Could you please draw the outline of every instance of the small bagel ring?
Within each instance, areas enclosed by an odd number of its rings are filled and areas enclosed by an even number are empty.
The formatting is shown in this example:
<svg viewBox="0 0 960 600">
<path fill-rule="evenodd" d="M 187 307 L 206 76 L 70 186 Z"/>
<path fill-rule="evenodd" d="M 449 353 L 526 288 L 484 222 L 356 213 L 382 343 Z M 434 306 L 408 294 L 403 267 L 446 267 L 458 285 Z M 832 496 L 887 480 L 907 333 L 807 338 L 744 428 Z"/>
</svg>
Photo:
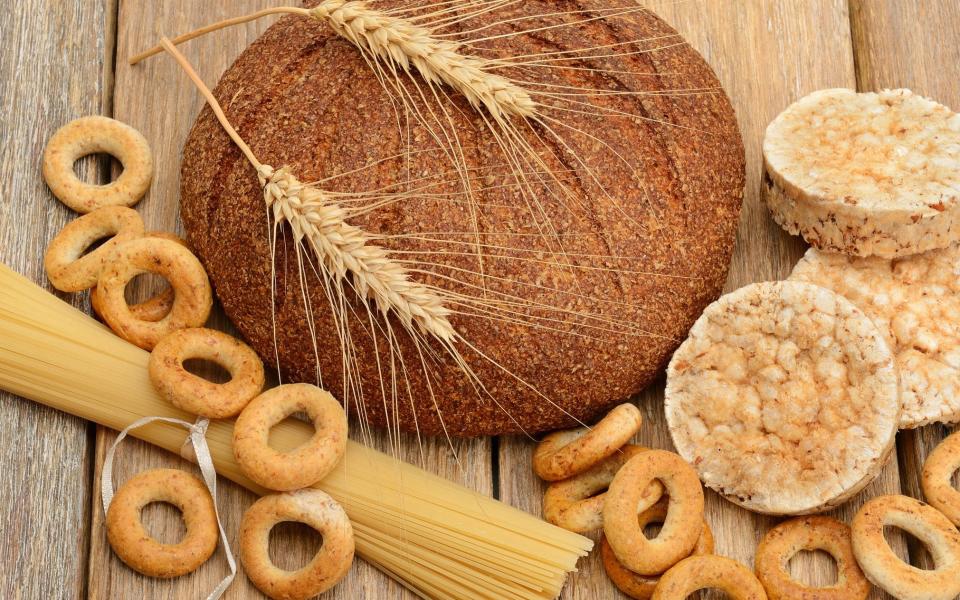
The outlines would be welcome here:
<svg viewBox="0 0 960 600">
<path fill-rule="evenodd" d="M 67 224 L 50 243 L 44 258 L 44 265 L 48 277 L 54 287 L 63 292 L 76 292 L 88 289 L 96 285 L 99 276 L 111 253 L 122 243 L 142 237 L 145 229 L 142 220 L 135 210 L 123 207 L 106 207 L 76 219 Z M 83 254 L 95 241 L 113 236 L 99 247 L 85 255 Z"/>
<path fill-rule="evenodd" d="M 219 331 L 203 328 L 194 328 L 176 331 L 164 338 L 154 347 L 149 360 L 149 374 L 155 389 L 176 407 L 213 420 L 235 416 L 255 397 L 262 391 L 265 379 L 263 364 L 256 353 L 248 346 L 239 340 Z M 195 375 L 184 368 L 184 362 L 191 359 L 207 360 L 217 364 L 230 373 L 231 378 L 228 382 L 217 384 Z"/>
<path fill-rule="evenodd" d="M 726 557 L 715 555 L 700 555 L 683 559 L 662 576 L 652 596 L 652 600 L 683 600 L 696 591 L 706 589 L 717 589 L 725 592 L 731 600 L 766 600 L 767 596 L 761 584 L 750 570 L 739 562 Z"/>
<path fill-rule="evenodd" d="M 170 578 L 193 572 L 212 555 L 218 545 L 218 524 L 213 500 L 203 482 L 191 474 L 175 469 L 155 469 L 133 476 L 118 490 L 109 507 L 106 518 L 107 535 L 110 545 L 121 560 L 137 572 L 153 577 Z M 166 544 L 158 542 L 142 527 L 141 510 L 152 502 L 167 502 L 181 510 L 187 533 L 178 544 Z"/>
<path fill-rule="evenodd" d="M 163 291 L 147 300 L 130 306 L 130 311 L 135 319 L 153 322 L 159 321 L 169 313 L 172 307 L 175 296 L 174 290 L 169 287 Z M 190 248 L 186 241 L 175 234 L 158 231 L 151 231 L 144 234 L 144 237 L 166 239 L 176 242 L 188 249 Z M 91 307 L 96 315 L 102 319 L 102 301 L 98 293 L 98 289 L 95 285 L 91 290 L 90 297 Z"/>
<path fill-rule="evenodd" d="M 960 534 L 949 519 L 933 507 L 906 496 L 888 495 L 875 498 L 864 504 L 854 518 L 851 526 L 853 550 L 859 564 L 869 581 L 901 600 L 953 600 L 960 592 Z M 925 544 L 934 561 L 936 568 L 932 570 L 919 569 L 902 561 L 886 542 L 883 531 L 885 526 L 893 526 L 909 532 Z"/>
<path fill-rule="evenodd" d="M 327 392 L 310 384 L 287 384 L 268 390 L 250 402 L 240 414 L 234 426 L 233 443 L 234 454 L 244 473 L 257 483 L 270 489 L 286 491 L 307 487 L 322 479 L 337 465 L 345 452 L 347 441 L 347 420 L 343 407 Z M 317 431 L 309 441 L 289 452 L 280 452 L 270 447 L 268 440 L 270 429 L 287 417 L 299 411 L 307 412 Z"/>
<path fill-rule="evenodd" d="M 551 484 L 544 493 L 543 506 L 544 518 L 549 522 L 565 529 L 579 533 L 585 533 L 601 528 L 603 524 L 603 508 L 605 493 L 598 493 L 607 488 L 619 469 L 632 457 L 648 449 L 639 446 L 627 444 L 614 454 L 588 470 L 569 479 Z M 663 486 L 655 479 L 646 490 L 640 502 L 640 510 L 655 503 L 663 493 Z"/>
<path fill-rule="evenodd" d="M 868 597 L 871 587 L 857 563 L 853 552 L 850 527 L 834 518 L 818 516 L 807 516 L 786 521 L 771 529 L 761 541 L 756 551 L 755 566 L 756 574 L 771 600 L 862 600 Z M 835 584 L 823 587 L 812 587 L 795 580 L 788 571 L 789 561 L 801 550 L 811 551 L 820 550 L 829 553 L 837 564 L 837 580 Z"/>
<path fill-rule="evenodd" d="M 346 575 L 353 561 L 354 551 L 354 538 L 352 526 L 343 508 L 324 492 L 314 489 L 306 489 L 287 493 L 265 496 L 252 505 L 243 515 L 240 530 L 240 554 L 245 572 L 253 584 L 271 599 L 300 600 L 310 598 L 332 588 Z M 288 521 L 299 522 L 310 526 L 323 536 L 322 546 L 314 558 L 305 566 L 295 571 L 288 571 L 277 568 L 269 558 L 269 533 L 276 524 Z"/>
<path fill-rule="evenodd" d="M 601 548 L 601 557 L 605 572 L 618 589 L 628 596 L 637 600 L 648 600 L 652 595 L 661 576 L 641 576 L 623 566 L 616 557 L 605 536 L 601 536 L 600 542 Z M 661 522 L 666 517 L 668 505 L 664 498 L 638 516 L 641 529 L 652 523 Z M 691 555 L 713 554 L 714 550 L 714 538 L 708 523 L 704 519 L 703 528 Z"/>
<path fill-rule="evenodd" d="M 616 474 L 607 492 L 603 510 L 604 533 L 620 562 L 629 569 L 641 575 L 656 575 L 662 573 L 680 560 L 690 555 L 700 535 L 704 513 L 704 494 L 696 471 L 676 454 L 661 450 L 652 450 L 635 455 Z M 667 515 L 660 533 L 654 539 L 647 539 L 637 520 L 637 508 L 644 492 L 653 480 L 660 480 L 670 498 Z"/>
<path fill-rule="evenodd" d="M 627 403 L 615 407 L 599 422 L 591 428 L 585 427 L 551 433 L 544 438 L 536 448 L 533 458 L 533 467 L 537 475 L 547 481 L 557 481 L 569 478 L 590 468 L 613 453 L 629 441 L 640 428 L 642 417 L 640 411 L 632 404 Z"/>
<path fill-rule="evenodd" d="M 940 443 L 928 457 L 922 470 L 921 481 L 923 492 L 927 501 L 951 520 L 956 526 L 960 527 L 960 491 L 953 487 L 951 480 L 953 475 L 960 467 L 960 432 L 956 432 Z"/>
<path fill-rule="evenodd" d="M 121 122 L 103 116 L 88 116 L 71 121 L 59 129 L 49 141 L 45 149 L 42 164 L 42 174 L 53 194 L 67 206 L 80 213 L 87 213 L 106 206 L 132 206 L 140 200 L 150 186 L 153 175 L 153 160 L 148 142 L 139 131 Z M 96 185 L 85 183 L 78 178 L 74 170 L 74 164 L 78 159 L 88 155 L 101 152 L 111 154 L 123 164 L 123 171 L 116 180 L 106 185 Z"/>
<path fill-rule="evenodd" d="M 188 250 L 179 244 L 169 240 L 154 238 L 142 238 L 126 242 L 116 247 L 100 275 L 98 285 L 103 319 L 119 336 L 145 349 L 150 350 L 164 337 L 175 330 L 204 326 L 212 307 L 212 291 L 205 271 L 197 258 Z M 124 291 L 129 282 L 138 275 L 147 272 L 157 273 L 167 279 L 175 293 L 173 305 L 169 313 L 158 321 L 152 322 L 135 318 L 125 300 Z"/>
</svg>

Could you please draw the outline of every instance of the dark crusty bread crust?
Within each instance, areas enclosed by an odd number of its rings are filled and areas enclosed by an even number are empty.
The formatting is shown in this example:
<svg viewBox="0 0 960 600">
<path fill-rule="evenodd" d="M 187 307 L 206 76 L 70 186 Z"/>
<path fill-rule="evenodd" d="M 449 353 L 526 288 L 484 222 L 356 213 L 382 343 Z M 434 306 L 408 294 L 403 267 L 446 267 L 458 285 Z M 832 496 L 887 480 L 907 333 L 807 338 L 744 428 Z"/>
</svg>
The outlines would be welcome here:
<svg viewBox="0 0 960 600">
<path fill-rule="evenodd" d="M 459 98 L 444 100 L 468 162 L 488 187 L 478 194 L 481 248 L 470 246 L 474 236 L 451 236 L 463 245 L 395 238 L 384 242 L 389 248 L 429 252 L 417 257 L 436 275 L 415 274 L 419 280 L 476 297 L 484 285 L 494 292 L 557 308 L 537 311 L 540 326 L 458 314 L 451 319 L 460 334 L 492 362 L 460 343 L 460 350 L 487 391 L 480 394 L 450 360 L 429 361 L 430 386 L 420 358 L 406 334 L 397 334 L 408 387 L 401 372 L 397 406 L 381 397 L 381 379 L 364 306 L 353 297 L 350 325 L 364 391 L 363 414 L 373 424 L 397 423 L 406 429 L 463 436 L 552 429 L 591 418 L 651 383 L 704 307 L 719 295 L 729 266 L 744 185 L 744 152 L 732 107 L 707 63 L 657 16 L 645 12 L 576 26 L 500 38 L 479 44 L 502 57 L 647 39 L 611 48 L 624 55 L 575 63 L 607 71 L 540 69 L 511 75 L 580 87 L 644 91 L 711 89 L 710 93 L 608 95 L 595 101 L 613 109 L 601 114 L 550 111 L 567 125 L 553 125 L 599 178 L 602 190 L 562 145 L 552 144 L 551 168 L 577 171 L 566 179 L 579 198 L 562 200 L 542 189 L 534 204 L 517 192 L 502 166 L 503 157 L 478 114 Z M 290 16 L 275 24 L 237 59 L 214 90 L 226 113 L 261 161 L 276 167 L 288 165 L 303 182 L 349 172 L 388 157 L 377 165 L 326 182 L 325 188 L 340 191 L 364 191 L 451 170 L 449 159 L 434 151 L 390 159 L 406 147 L 388 97 L 355 48 L 312 20 Z M 311 342 L 289 233 L 278 240 L 275 303 L 271 289 L 271 256 L 265 207 L 255 173 L 206 108 L 198 119 L 185 146 L 182 168 L 182 216 L 191 241 L 204 263 L 227 314 L 268 364 L 276 364 L 272 310 L 276 308 L 276 348 L 285 378 L 315 383 L 320 373 L 323 385 L 342 398 L 341 346 L 321 287 L 313 274 L 308 277 L 318 341 L 318 361 Z M 467 203 L 444 201 L 434 195 L 395 203 L 350 220 L 372 233 L 467 232 L 475 229 Z M 537 14 L 610 6 L 610 2 L 524 2 L 512 9 Z M 414 151 L 430 146 L 428 131 L 411 122 Z M 535 235 L 546 219 L 559 235 L 548 241 Z M 484 30 L 489 35 L 538 22 L 529 20 Z M 453 176 L 430 193 L 460 191 Z M 573 312 L 602 313 L 604 321 L 585 322 Z M 383 335 L 378 344 L 382 368 L 390 369 Z M 555 252 L 559 243 L 572 258 L 564 265 Z"/>
</svg>

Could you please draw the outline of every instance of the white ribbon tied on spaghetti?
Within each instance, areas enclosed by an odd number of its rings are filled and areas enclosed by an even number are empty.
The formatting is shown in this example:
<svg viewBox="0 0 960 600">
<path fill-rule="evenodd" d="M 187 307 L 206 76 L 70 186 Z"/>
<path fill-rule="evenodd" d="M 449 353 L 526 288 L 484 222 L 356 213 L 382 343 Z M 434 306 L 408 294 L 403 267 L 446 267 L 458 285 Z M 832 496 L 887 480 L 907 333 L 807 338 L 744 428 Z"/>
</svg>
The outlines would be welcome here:
<svg viewBox="0 0 960 600">
<path fill-rule="evenodd" d="M 135 421 L 122 430 L 106 454 L 101 479 L 101 493 L 104 512 L 106 514 L 114 496 L 114 490 L 112 474 L 113 462 L 117 447 L 128 434 L 133 430 L 153 422 L 160 421 L 182 426 L 190 432 L 187 440 L 192 447 L 196 462 L 201 472 L 205 484 L 212 496 L 217 524 L 230 571 L 207 597 L 207 600 L 218 600 L 234 580 L 237 572 L 237 565 L 222 524 L 217 506 L 216 481 L 216 472 L 206 440 L 206 433 L 209 421 L 202 417 L 192 424 L 179 419 L 164 417 L 145 417 Z"/>
</svg>

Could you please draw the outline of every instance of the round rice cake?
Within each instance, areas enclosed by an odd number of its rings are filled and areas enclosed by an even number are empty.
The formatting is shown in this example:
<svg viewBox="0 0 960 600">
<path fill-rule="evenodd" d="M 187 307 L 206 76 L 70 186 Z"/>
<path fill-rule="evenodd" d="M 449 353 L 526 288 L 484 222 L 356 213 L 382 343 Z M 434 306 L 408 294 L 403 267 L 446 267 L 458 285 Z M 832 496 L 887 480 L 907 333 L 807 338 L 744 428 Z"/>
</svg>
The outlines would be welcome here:
<svg viewBox="0 0 960 600">
<path fill-rule="evenodd" d="M 847 298 L 867 314 L 879 328 L 893 352 L 900 375 L 900 396 L 902 408 L 900 428 L 913 428 L 936 422 L 954 423 L 960 421 L 960 246 L 956 245 L 901 259 L 857 258 L 810 249 L 792 272 L 789 280 L 802 281 L 828 288 Z"/>
<path fill-rule="evenodd" d="M 897 257 L 943 248 L 958 240 L 960 220 L 960 116 L 942 105 L 906 90 L 887 90 L 877 93 L 858 93 L 844 88 L 818 91 L 791 105 L 768 126 L 763 146 L 767 177 L 763 186 L 766 200 L 775 220 L 791 234 L 798 234 L 819 249 L 859 256 Z"/>
<path fill-rule="evenodd" d="M 840 504 L 867 485 L 880 471 L 894 446 L 900 409 L 893 355 L 874 322 L 848 300 L 827 289 L 801 282 L 769 282 L 750 285 L 720 298 L 706 309 L 668 365 L 664 412 L 677 452 L 697 469 L 704 484 L 750 510 L 767 514 L 792 515 L 815 513 Z"/>
</svg>

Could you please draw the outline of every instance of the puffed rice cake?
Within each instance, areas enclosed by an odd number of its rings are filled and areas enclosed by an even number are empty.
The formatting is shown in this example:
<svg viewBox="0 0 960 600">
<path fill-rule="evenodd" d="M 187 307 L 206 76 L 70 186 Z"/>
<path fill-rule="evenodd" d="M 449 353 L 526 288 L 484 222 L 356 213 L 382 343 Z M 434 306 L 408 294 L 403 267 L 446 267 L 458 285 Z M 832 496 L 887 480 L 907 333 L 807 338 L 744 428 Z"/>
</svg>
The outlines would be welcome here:
<svg viewBox="0 0 960 600">
<path fill-rule="evenodd" d="M 668 365 L 664 408 L 671 435 L 679 453 L 697 469 L 704 484 L 752 511 L 771 514 L 808 514 L 825 510 L 844 502 L 875 478 L 889 457 L 898 427 L 900 408 L 893 355 L 881 333 L 869 318 L 850 301 L 829 290 L 800 282 L 770 282 L 749 285 L 721 298 L 706 309 Z"/>
<path fill-rule="evenodd" d="M 815 248 L 858 256 L 898 257 L 946 247 L 960 238 L 960 116 L 944 106 L 906 90 L 886 90 L 879 93 L 858 93 L 845 89 L 829 89 L 813 93 L 790 106 L 768 126 L 763 148 L 767 176 L 763 184 L 766 200 L 775 220 L 791 234 L 799 234 Z"/>
<path fill-rule="evenodd" d="M 789 279 L 806 282 L 828 288 L 849 299 L 875 322 L 892 350 L 900 373 L 901 428 L 913 428 L 936 422 L 954 423 L 960 421 L 960 246 L 956 245 L 901 259 L 857 258 L 810 249 L 795 267 Z"/>
</svg>

